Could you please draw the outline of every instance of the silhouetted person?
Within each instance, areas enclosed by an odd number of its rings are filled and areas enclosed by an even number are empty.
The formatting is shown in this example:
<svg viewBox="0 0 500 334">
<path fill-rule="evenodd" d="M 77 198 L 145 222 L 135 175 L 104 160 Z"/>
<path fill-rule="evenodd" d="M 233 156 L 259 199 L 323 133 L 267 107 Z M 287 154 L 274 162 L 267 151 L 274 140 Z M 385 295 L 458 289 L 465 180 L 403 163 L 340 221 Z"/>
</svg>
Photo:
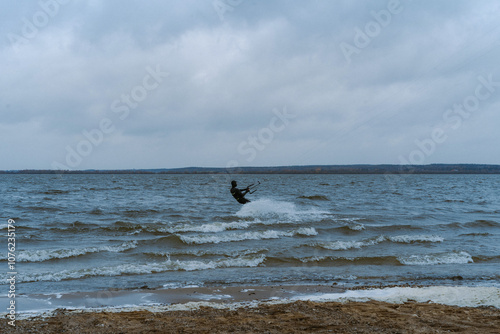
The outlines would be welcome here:
<svg viewBox="0 0 500 334">
<path fill-rule="evenodd" d="M 243 188 L 243 192 L 239 189 L 237 187 L 237 182 L 233 180 L 231 183 L 232 187 L 230 191 L 233 196 L 239 203 L 244 204 L 250 202 L 250 200 L 246 199 L 244 196 L 250 191 L 248 187 L 244 189 Z"/>
</svg>

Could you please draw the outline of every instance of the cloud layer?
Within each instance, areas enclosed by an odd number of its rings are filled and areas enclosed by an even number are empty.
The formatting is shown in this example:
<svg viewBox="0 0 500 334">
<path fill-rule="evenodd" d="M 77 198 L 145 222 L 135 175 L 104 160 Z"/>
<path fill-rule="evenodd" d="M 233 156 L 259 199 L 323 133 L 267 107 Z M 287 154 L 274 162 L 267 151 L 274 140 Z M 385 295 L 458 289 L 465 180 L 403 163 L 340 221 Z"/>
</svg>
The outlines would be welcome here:
<svg viewBox="0 0 500 334">
<path fill-rule="evenodd" d="M 56 168 L 82 169 L 151 168 L 191 166 L 333 164 L 370 163 L 500 163 L 500 134 L 494 126 L 500 124 L 500 45 L 499 4 L 495 1 L 325 1 L 275 1 L 271 3 L 240 0 L 188 1 L 99 1 L 42 0 L 37 3 L 9 3 L 1 14 L 0 69 L 0 103 L 1 169 Z"/>
</svg>

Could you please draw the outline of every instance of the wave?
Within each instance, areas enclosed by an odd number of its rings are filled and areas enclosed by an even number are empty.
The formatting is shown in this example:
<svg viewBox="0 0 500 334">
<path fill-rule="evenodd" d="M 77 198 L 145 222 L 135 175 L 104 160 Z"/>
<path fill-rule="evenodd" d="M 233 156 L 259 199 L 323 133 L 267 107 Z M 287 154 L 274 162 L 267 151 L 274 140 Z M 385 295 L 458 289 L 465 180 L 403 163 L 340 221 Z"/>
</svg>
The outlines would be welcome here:
<svg viewBox="0 0 500 334">
<path fill-rule="evenodd" d="M 355 231 L 361 231 L 366 229 L 365 225 L 363 224 L 357 223 L 359 224 L 354 223 L 352 224 L 346 225 L 338 229 L 340 229 L 348 232 Z"/>
<path fill-rule="evenodd" d="M 131 232 L 142 231 L 144 227 L 141 225 L 134 223 L 127 222 L 121 221 L 117 221 L 112 224 L 108 226 L 103 226 L 100 228 L 104 231 L 115 232 Z"/>
<path fill-rule="evenodd" d="M 101 227 L 102 231 L 127 233 L 129 235 L 144 233 L 148 233 L 156 235 L 161 235 L 185 232 L 220 232 L 226 230 L 245 228 L 251 224 L 249 223 L 242 222 L 226 223 L 214 223 L 199 225 L 192 225 L 192 223 L 179 223 L 173 226 L 170 226 L 164 223 L 158 223 L 140 224 L 129 222 L 117 221 L 110 225 Z"/>
<path fill-rule="evenodd" d="M 444 238 L 434 235 L 399 235 L 401 236 L 385 237 L 389 240 L 396 243 L 414 243 L 421 242 L 419 243 L 432 242 L 430 243 L 437 242 L 443 242 Z"/>
<path fill-rule="evenodd" d="M 477 220 L 475 221 L 462 224 L 463 226 L 468 228 L 473 227 L 500 227 L 500 223 L 495 221 L 487 220 Z"/>
<path fill-rule="evenodd" d="M 471 233 L 461 234 L 458 236 L 482 236 L 480 237 L 488 236 L 492 236 L 494 235 L 486 232 L 483 233 Z"/>
<path fill-rule="evenodd" d="M 235 230 L 240 230 L 245 229 L 252 225 L 259 224 L 262 222 L 259 219 L 254 221 L 246 221 L 240 222 L 222 223 L 218 222 L 214 223 L 205 224 L 197 226 L 188 224 L 185 224 L 172 227 L 168 227 L 156 228 L 155 231 L 160 232 L 175 233 L 190 232 L 214 233 Z M 301 228 L 296 231 L 302 231 L 297 234 L 312 235 L 318 234 L 314 228 L 308 230 L 313 234 L 309 234 L 306 230 L 308 228 Z"/>
<path fill-rule="evenodd" d="M 336 265 L 342 264 L 353 265 L 351 264 L 358 265 L 400 265 L 400 263 L 395 256 L 377 256 L 375 257 L 355 257 L 331 258 L 331 260 L 334 260 Z"/>
<path fill-rule="evenodd" d="M 398 261 L 405 265 L 429 265 L 452 264 L 465 264 L 474 262 L 472 256 L 466 252 L 463 251 L 461 252 L 441 253 L 433 254 L 418 255 L 402 256 L 398 257 Z"/>
<path fill-rule="evenodd" d="M 221 256 L 234 258 L 242 256 L 264 254 L 270 250 L 267 248 L 259 248 L 255 249 L 251 249 L 237 250 L 230 251 L 223 249 L 211 249 L 185 250 L 176 250 L 169 252 L 160 252 L 162 251 L 154 252 L 147 252 L 143 254 L 154 257 L 165 257 L 169 259 L 171 255 L 172 256 L 193 256 L 199 258 L 215 256 Z"/>
<path fill-rule="evenodd" d="M 366 228 L 366 226 L 364 224 L 352 221 L 350 221 L 346 223 L 342 223 L 343 225 L 344 226 L 329 228 L 326 229 L 328 230 L 339 230 L 340 232 L 349 233 L 365 230 Z"/>
<path fill-rule="evenodd" d="M 470 254 L 464 252 L 452 253 L 446 253 L 419 255 L 401 256 L 371 256 L 349 257 L 321 256 L 298 257 L 290 258 L 280 258 L 268 257 L 264 265 L 273 265 L 296 263 L 306 264 L 309 266 L 330 266 L 353 265 L 390 265 L 394 266 L 409 265 L 427 265 L 450 264 L 465 264 L 474 262 Z M 498 261 L 498 258 L 491 259 L 483 259 L 483 262 L 490 261 Z"/>
<path fill-rule="evenodd" d="M 176 247 L 180 247 L 184 245 L 185 244 L 181 239 L 179 235 L 173 234 L 168 234 L 170 235 L 163 236 L 156 239 L 151 240 L 147 241 L 151 244 L 163 246 Z"/>
<path fill-rule="evenodd" d="M 230 242 L 252 240 L 277 239 L 283 237 L 291 237 L 296 235 L 309 236 L 313 236 L 318 234 L 314 228 L 301 228 L 291 231 L 279 231 L 275 230 L 257 231 L 239 233 L 235 232 L 231 233 L 207 235 L 196 235 L 192 236 L 182 235 L 178 236 L 185 244 L 198 244 Z"/>
<path fill-rule="evenodd" d="M 97 267 L 74 270 L 66 270 L 58 272 L 49 272 L 38 274 L 20 274 L 19 279 L 23 282 L 50 281 L 57 281 L 77 279 L 101 276 L 112 276 L 131 275 L 150 274 L 174 271 L 191 271 L 235 267 L 256 267 L 265 261 L 265 255 L 259 255 L 257 256 L 243 256 L 235 258 L 204 261 L 184 261 L 167 259 L 167 261 L 142 264 L 132 263 L 108 267 Z"/>
<path fill-rule="evenodd" d="M 57 222 L 53 224 L 47 224 L 47 226 L 52 228 L 48 230 L 59 232 L 70 233 L 76 233 L 87 232 L 96 229 L 101 228 L 101 226 L 97 224 L 91 223 L 86 223 L 78 221 L 76 221 L 70 224 L 61 224 Z M 50 226 L 55 226 L 57 227 L 52 227 Z"/>
<path fill-rule="evenodd" d="M 315 243 L 310 246 L 319 247 L 330 250 L 342 250 L 357 249 L 370 246 L 376 245 L 383 242 L 403 243 L 407 244 L 416 243 L 436 242 L 440 242 L 444 241 L 444 238 L 434 235 L 409 235 L 387 236 L 381 236 L 367 239 L 359 241 L 342 241 L 320 242 Z"/>
<path fill-rule="evenodd" d="M 102 210 L 98 208 L 94 208 L 93 210 L 89 211 L 89 214 L 94 215 L 102 215 L 103 213 L 103 211 Z"/>
<path fill-rule="evenodd" d="M 326 196 L 322 195 L 314 195 L 310 196 L 300 196 L 297 198 L 302 199 L 306 199 L 316 201 L 327 201 L 331 200 Z"/>
<path fill-rule="evenodd" d="M 443 224 L 437 225 L 443 228 L 463 229 L 464 228 L 488 228 L 492 227 L 496 228 L 500 227 L 500 223 L 496 221 L 488 220 L 477 220 L 475 221 L 463 223 L 456 222 L 445 224 Z"/>
<path fill-rule="evenodd" d="M 373 229 L 373 225 L 366 225 L 364 224 L 374 222 L 374 220 L 367 218 L 356 218 L 350 217 L 352 218 L 342 218 L 324 219 L 319 222 L 320 224 L 328 223 L 333 226 L 325 229 L 329 230 L 333 229 L 334 230 L 338 230 L 342 232 L 351 234 L 354 230 L 355 232 L 360 231 L 367 229 L 367 226 Z M 337 226 L 340 224 L 342 226 Z"/>
<path fill-rule="evenodd" d="M 491 214 L 498 213 L 499 210 L 492 211 L 488 210 L 478 209 L 474 209 L 476 210 L 471 210 L 464 213 L 473 214 Z"/>
<path fill-rule="evenodd" d="M 295 231 L 294 230 L 294 234 L 298 235 L 309 236 L 314 236 L 318 234 L 315 228 L 309 227 L 303 227 L 305 228 L 300 228 Z"/>
<path fill-rule="evenodd" d="M 119 186 L 111 188 L 100 188 L 94 187 L 88 188 L 88 190 L 93 191 L 101 191 L 118 190 L 122 190 L 123 188 Z"/>
<path fill-rule="evenodd" d="M 20 251 L 16 259 L 20 262 L 41 262 L 50 260 L 55 259 L 61 259 L 80 256 L 92 253 L 96 253 L 105 251 L 109 252 L 113 252 L 117 253 L 132 249 L 137 247 L 137 241 L 129 241 L 123 243 L 120 245 L 109 246 L 93 247 L 89 247 L 77 249 L 51 249 L 27 251 Z"/>
<path fill-rule="evenodd" d="M 463 200 L 449 199 L 447 199 L 442 202 L 449 203 L 465 203 L 465 201 Z"/>
<path fill-rule="evenodd" d="M 152 209 L 147 209 L 145 210 L 127 210 L 124 212 L 123 213 L 124 216 L 131 218 L 143 217 L 147 217 L 151 215 L 154 215 L 159 213 L 159 211 Z"/>
<path fill-rule="evenodd" d="M 170 233 L 189 232 L 198 232 L 211 233 L 220 232 L 228 230 L 232 230 L 243 229 L 247 228 L 253 223 L 244 221 L 243 222 L 239 222 L 223 223 L 219 222 L 211 223 L 195 226 L 196 225 L 186 224 L 179 225 L 172 227 L 168 227 L 158 228 L 157 231 L 161 231 Z"/>
<path fill-rule="evenodd" d="M 482 255 L 472 256 L 474 263 L 488 263 L 486 262 L 493 263 L 499 263 L 500 261 L 500 255 L 490 256 L 489 256 Z"/>
<path fill-rule="evenodd" d="M 315 246 L 330 250 L 346 250 L 365 247 L 375 245 L 384 241 L 386 237 L 380 236 L 375 238 L 369 239 L 362 241 L 342 241 L 322 242 L 318 242 L 311 245 Z"/>
<path fill-rule="evenodd" d="M 50 189 L 43 192 L 41 193 L 48 195 L 54 195 L 67 194 L 71 192 L 67 190 Z"/>
<path fill-rule="evenodd" d="M 318 210 L 314 208 L 306 210 L 299 210 L 294 203 L 290 202 L 271 200 L 273 199 L 261 199 L 245 204 L 235 215 L 240 218 L 260 218 L 264 220 L 271 219 L 279 219 L 291 222 L 303 221 L 305 219 L 324 217 L 328 212 Z"/>
<path fill-rule="evenodd" d="M 39 211 L 46 212 L 58 212 L 62 211 L 61 209 L 57 207 L 39 206 L 31 206 L 26 208 L 24 208 L 30 211 L 35 211 L 35 212 Z"/>
<path fill-rule="evenodd" d="M 385 256 L 363 257 L 345 257 L 323 256 L 313 256 L 307 257 L 282 258 L 268 257 L 265 262 L 265 265 L 277 265 L 285 263 L 288 265 L 295 263 L 298 265 L 319 266 L 331 266 L 354 265 L 391 265 L 396 266 L 401 264 L 395 256 Z"/>
<path fill-rule="evenodd" d="M 367 228 L 371 230 L 380 231 L 389 231 L 391 232 L 401 230 L 406 230 L 404 231 L 411 230 L 421 230 L 425 229 L 421 226 L 411 225 L 406 224 L 400 225 L 394 224 L 396 225 L 368 225 Z"/>
<path fill-rule="evenodd" d="M 210 223 L 199 225 L 195 225 L 192 223 L 179 223 L 173 226 L 160 223 L 147 224 L 141 225 L 134 223 L 118 221 L 108 226 L 103 226 L 101 230 L 112 232 L 122 232 L 130 234 L 148 233 L 155 234 L 163 234 L 167 233 L 171 234 L 189 232 L 215 233 L 230 230 L 246 229 L 253 224 L 260 223 L 257 219 L 256 221 L 240 221 L 242 222 L 234 221 L 229 223 L 219 222 Z"/>
</svg>

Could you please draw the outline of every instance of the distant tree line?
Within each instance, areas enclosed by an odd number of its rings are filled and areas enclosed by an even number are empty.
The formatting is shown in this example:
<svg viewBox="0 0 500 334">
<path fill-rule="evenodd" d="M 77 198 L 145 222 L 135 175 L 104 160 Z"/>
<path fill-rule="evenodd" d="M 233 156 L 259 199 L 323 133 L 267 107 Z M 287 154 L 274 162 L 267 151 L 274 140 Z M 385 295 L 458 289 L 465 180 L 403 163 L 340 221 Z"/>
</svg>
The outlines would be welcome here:
<svg viewBox="0 0 500 334">
<path fill-rule="evenodd" d="M 261 167 L 216 168 L 193 167 L 169 169 L 134 169 L 112 170 L 37 170 L 33 169 L 0 171 L 0 174 L 227 174 L 225 173 L 234 174 L 500 174 L 500 165 L 472 164 L 440 164 L 418 165 L 395 165 L 386 164 L 382 165 L 321 165 L 299 166 Z"/>
</svg>

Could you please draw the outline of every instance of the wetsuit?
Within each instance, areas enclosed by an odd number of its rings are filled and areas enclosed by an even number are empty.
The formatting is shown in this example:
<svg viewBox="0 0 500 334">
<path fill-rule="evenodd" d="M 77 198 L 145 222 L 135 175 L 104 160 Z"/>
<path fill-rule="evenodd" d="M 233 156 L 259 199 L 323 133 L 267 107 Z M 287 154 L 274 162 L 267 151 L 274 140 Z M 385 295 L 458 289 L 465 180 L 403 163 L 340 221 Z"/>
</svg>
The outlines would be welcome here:
<svg viewBox="0 0 500 334">
<path fill-rule="evenodd" d="M 239 203 L 244 204 L 250 202 L 250 200 L 249 200 L 244 197 L 246 193 L 250 190 L 246 189 L 245 188 L 244 193 L 240 192 L 242 191 L 240 190 L 234 186 L 235 187 L 232 187 L 230 191 L 233 196 Z"/>
</svg>

